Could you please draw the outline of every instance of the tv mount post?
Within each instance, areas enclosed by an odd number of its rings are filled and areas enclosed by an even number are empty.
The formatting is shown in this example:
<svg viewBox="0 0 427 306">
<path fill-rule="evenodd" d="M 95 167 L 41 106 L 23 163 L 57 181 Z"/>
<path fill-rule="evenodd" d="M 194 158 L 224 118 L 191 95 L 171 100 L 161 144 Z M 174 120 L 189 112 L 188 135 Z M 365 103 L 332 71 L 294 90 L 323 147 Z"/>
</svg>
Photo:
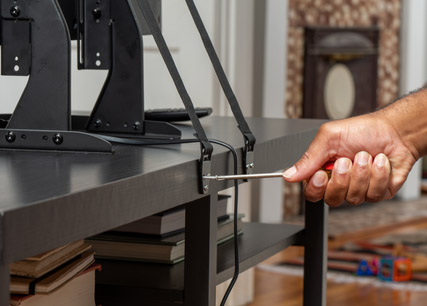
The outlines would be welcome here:
<svg viewBox="0 0 427 306">
<path fill-rule="evenodd" d="M 45 0 L 41 1 L 25 0 L 0 0 L 1 19 L 2 75 L 23 76 L 29 75 L 29 79 L 25 89 L 12 115 L 3 117 L 3 122 L 8 122 L 0 132 L 0 149 L 6 149 L 52 150 L 83 151 L 112 152 L 112 147 L 110 143 L 96 136 L 71 130 L 70 75 L 70 39 L 69 32 L 58 4 L 57 0 Z"/>
<path fill-rule="evenodd" d="M 148 121 L 144 119 L 143 52 L 143 34 L 150 34 L 145 23 L 145 20 L 133 1 L 127 0 L 79 0 L 79 24 L 78 33 L 79 69 L 109 69 L 108 76 L 88 121 L 86 128 L 89 132 L 118 135 L 125 135 L 129 137 L 168 138 L 180 138 L 181 132 L 171 124 L 164 122 Z M 160 13 L 161 1 L 155 0 L 151 4 Z"/>
</svg>

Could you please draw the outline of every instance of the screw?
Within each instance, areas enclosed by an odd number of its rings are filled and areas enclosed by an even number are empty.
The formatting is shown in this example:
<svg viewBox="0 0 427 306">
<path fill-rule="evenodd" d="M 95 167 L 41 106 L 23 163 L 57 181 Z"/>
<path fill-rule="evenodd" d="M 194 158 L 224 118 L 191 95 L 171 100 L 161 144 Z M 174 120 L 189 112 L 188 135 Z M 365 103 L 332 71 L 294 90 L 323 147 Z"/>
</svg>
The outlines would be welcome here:
<svg viewBox="0 0 427 306">
<path fill-rule="evenodd" d="M 100 19 L 102 15 L 102 11 L 98 8 L 95 8 L 92 12 L 93 15 L 96 20 L 99 20 Z"/>
<path fill-rule="evenodd" d="M 246 167 L 248 169 L 253 169 L 254 167 L 254 163 L 249 163 L 251 164 L 247 164 Z"/>
<path fill-rule="evenodd" d="M 5 136 L 5 137 L 7 141 L 7 142 L 11 143 L 15 141 L 16 137 L 14 133 L 11 131 L 9 131 Z"/>
<path fill-rule="evenodd" d="M 95 127 L 97 128 L 101 126 L 102 122 L 100 119 L 97 119 L 94 124 Z"/>
<path fill-rule="evenodd" d="M 21 12 L 21 10 L 19 6 L 13 6 L 12 8 L 11 6 L 10 13 L 11 15 L 16 18 L 19 17 L 19 16 Z"/>
<path fill-rule="evenodd" d="M 134 131 L 135 130 L 139 130 L 141 126 L 140 122 L 138 121 L 136 121 L 133 126 Z"/>
<path fill-rule="evenodd" d="M 60 134 L 58 133 L 54 135 L 53 138 L 53 142 L 58 145 L 62 144 L 63 140 L 63 136 Z"/>
<path fill-rule="evenodd" d="M 209 186 L 208 185 L 204 185 L 203 188 L 203 190 L 206 194 L 209 190 Z"/>
</svg>

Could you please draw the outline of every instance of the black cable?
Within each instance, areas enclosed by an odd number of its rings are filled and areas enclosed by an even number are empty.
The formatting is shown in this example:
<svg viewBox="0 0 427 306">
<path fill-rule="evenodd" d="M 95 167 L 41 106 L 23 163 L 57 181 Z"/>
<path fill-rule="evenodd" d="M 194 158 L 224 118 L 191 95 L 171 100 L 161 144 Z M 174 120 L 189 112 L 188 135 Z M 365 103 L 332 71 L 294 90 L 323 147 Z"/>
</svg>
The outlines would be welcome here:
<svg viewBox="0 0 427 306">
<path fill-rule="evenodd" d="M 233 276 L 229 285 L 222 299 L 220 306 L 224 306 L 238 278 L 239 274 L 239 258 L 238 235 L 238 180 L 234 180 L 234 211 L 233 222 L 234 228 L 233 233 L 234 239 L 235 267 Z M 197 139 L 140 139 L 134 138 L 134 139 L 102 135 L 96 134 L 100 137 L 108 141 L 124 144 L 133 145 L 163 145 L 178 144 L 193 143 L 197 143 L 200 141 Z M 236 150 L 229 144 L 219 140 L 213 139 L 208 139 L 209 142 L 222 146 L 226 148 L 232 153 L 233 157 L 233 169 L 234 175 L 238 175 L 238 156 Z"/>
<path fill-rule="evenodd" d="M 239 273 L 239 256 L 238 239 L 237 241 L 238 235 L 238 225 L 237 227 L 238 219 L 238 180 L 234 180 L 234 187 L 235 191 L 234 200 L 234 238 L 235 260 L 235 268 L 233 277 L 225 293 L 221 302 L 220 306 L 224 306 L 237 280 Z M 223 146 L 230 150 L 233 156 L 234 164 L 234 175 L 237 175 L 238 171 L 237 167 L 238 163 L 238 159 L 236 150 L 230 145 L 224 142 L 212 139 L 209 139 L 210 142 Z"/>
</svg>

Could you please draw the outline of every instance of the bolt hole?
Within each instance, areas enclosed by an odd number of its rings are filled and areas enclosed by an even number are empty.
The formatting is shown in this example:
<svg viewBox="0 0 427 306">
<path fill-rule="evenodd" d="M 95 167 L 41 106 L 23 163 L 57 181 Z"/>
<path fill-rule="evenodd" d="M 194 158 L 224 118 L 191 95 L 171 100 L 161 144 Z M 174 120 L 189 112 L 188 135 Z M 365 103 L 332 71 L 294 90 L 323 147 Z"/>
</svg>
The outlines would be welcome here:
<svg viewBox="0 0 427 306">
<path fill-rule="evenodd" d="M 126 129 L 128 125 L 128 123 L 127 122 L 124 122 L 124 125 L 123 125 Z"/>
<path fill-rule="evenodd" d="M 27 138 L 28 137 L 24 134 L 22 134 L 21 137 L 22 140 L 26 140 Z"/>
<path fill-rule="evenodd" d="M 95 63 L 97 67 L 101 66 L 101 61 L 99 60 L 98 59 Z"/>
<path fill-rule="evenodd" d="M 110 122 L 107 122 L 106 125 L 108 128 L 110 126 Z"/>
<path fill-rule="evenodd" d="M 45 135 L 41 138 L 43 138 L 43 140 L 47 141 L 48 140 L 48 136 L 46 135 Z"/>
<path fill-rule="evenodd" d="M 19 65 L 15 65 L 14 67 L 14 71 L 17 72 L 21 69 L 20 68 Z"/>
</svg>

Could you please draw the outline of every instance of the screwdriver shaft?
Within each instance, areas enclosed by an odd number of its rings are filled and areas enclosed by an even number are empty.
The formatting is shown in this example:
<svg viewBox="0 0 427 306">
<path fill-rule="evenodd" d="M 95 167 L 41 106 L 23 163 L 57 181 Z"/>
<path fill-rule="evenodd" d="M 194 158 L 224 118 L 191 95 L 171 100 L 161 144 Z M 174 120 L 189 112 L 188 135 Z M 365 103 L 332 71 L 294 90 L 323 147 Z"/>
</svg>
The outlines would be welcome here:
<svg viewBox="0 0 427 306">
<path fill-rule="evenodd" d="M 246 179 L 250 179 L 271 178 L 283 178 L 283 176 L 281 172 L 277 172 L 273 173 L 269 173 L 253 174 L 231 175 L 223 175 L 207 176 L 203 176 L 203 179 L 218 180 L 227 180 Z"/>
</svg>

